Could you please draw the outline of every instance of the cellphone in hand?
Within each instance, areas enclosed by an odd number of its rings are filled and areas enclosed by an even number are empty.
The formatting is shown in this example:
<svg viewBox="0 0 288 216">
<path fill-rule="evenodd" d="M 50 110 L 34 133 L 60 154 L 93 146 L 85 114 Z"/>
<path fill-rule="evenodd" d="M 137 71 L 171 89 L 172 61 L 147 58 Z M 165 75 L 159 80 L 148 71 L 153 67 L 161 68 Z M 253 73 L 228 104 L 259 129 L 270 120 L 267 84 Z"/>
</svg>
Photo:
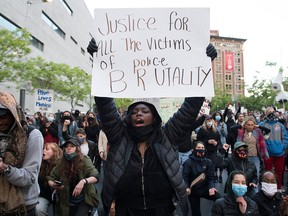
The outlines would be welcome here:
<svg viewBox="0 0 288 216">
<path fill-rule="evenodd" d="M 63 185 L 62 184 L 62 182 L 57 180 L 53 181 L 59 186 Z"/>
</svg>

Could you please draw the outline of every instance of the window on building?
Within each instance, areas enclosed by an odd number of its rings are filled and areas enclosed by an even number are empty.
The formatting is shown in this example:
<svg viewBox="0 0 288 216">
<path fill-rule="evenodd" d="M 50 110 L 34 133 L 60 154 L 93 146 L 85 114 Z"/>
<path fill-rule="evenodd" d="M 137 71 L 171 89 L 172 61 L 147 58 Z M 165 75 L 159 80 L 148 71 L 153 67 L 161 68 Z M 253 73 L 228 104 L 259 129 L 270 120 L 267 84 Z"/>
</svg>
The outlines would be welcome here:
<svg viewBox="0 0 288 216">
<path fill-rule="evenodd" d="M 226 80 L 231 80 L 231 77 L 233 76 L 229 75 L 224 76 L 226 77 Z"/>
<path fill-rule="evenodd" d="M 65 0 L 60 0 L 62 3 L 64 7 L 70 16 L 74 15 L 73 14 L 73 11 L 72 10 L 69 6 Z"/>
<path fill-rule="evenodd" d="M 71 36 L 70 35 L 71 40 L 77 45 L 78 44 L 76 40 Z"/>
<path fill-rule="evenodd" d="M 64 39 L 65 39 L 65 34 L 59 26 L 55 24 L 57 23 L 53 22 L 51 18 L 46 15 L 48 14 L 45 14 L 42 10 L 42 16 L 41 16 L 43 21 L 49 26 L 58 34 Z"/>
<path fill-rule="evenodd" d="M 42 51 L 44 50 L 44 44 L 36 38 L 32 36 L 30 40 L 32 46 L 33 46 L 38 49 Z"/>
<path fill-rule="evenodd" d="M 14 31 L 20 27 L 18 26 L 11 21 L 7 18 L 5 17 L 1 14 L 0 15 L 0 26 L 1 26 L 6 29 L 10 31 Z"/>
</svg>

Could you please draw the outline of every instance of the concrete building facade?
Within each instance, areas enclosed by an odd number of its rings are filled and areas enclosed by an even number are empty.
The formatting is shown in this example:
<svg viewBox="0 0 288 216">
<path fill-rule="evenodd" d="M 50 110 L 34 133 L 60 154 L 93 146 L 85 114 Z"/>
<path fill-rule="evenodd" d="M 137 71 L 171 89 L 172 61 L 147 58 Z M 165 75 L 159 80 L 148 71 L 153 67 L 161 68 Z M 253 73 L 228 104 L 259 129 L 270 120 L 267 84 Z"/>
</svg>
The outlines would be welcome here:
<svg viewBox="0 0 288 216">
<path fill-rule="evenodd" d="M 93 18 L 83 0 L 23 0 L 0 0 L 0 28 L 5 28 L 11 30 L 18 28 L 25 28 L 30 32 L 32 37 L 31 56 L 33 57 L 40 56 L 48 62 L 52 61 L 58 63 L 63 63 L 73 67 L 78 67 L 85 71 L 88 75 L 92 73 L 92 59 L 90 55 L 86 50 L 88 44 L 94 32 Z M 11 83 L 1 83 L 0 90 L 10 92 L 15 95 L 18 100 L 20 96 L 19 90 L 16 90 Z M 53 105 L 53 111 L 62 110 L 71 110 L 70 102 L 55 101 Z M 33 106 L 34 96 L 26 94 L 25 107 L 33 112 Z M 89 109 L 88 105 L 80 103 L 77 109 L 85 111 Z M 86 96 L 92 98 L 89 94 Z M 22 87 L 27 89 L 27 86 Z"/>
</svg>

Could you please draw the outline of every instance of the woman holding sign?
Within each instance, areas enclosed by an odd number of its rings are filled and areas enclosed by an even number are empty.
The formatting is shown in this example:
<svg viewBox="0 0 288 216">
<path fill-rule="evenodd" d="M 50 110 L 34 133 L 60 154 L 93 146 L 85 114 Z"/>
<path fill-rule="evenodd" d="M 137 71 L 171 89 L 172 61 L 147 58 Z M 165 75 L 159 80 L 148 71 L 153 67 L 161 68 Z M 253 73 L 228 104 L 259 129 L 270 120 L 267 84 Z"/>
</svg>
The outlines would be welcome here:
<svg viewBox="0 0 288 216">
<path fill-rule="evenodd" d="M 113 98 L 95 97 L 96 104 L 102 123 L 102 128 L 106 135 L 110 146 L 105 166 L 104 178 L 102 195 L 103 205 L 107 216 L 108 215 L 112 202 L 117 216 L 130 216 L 141 215 L 166 216 L 173 215 L 175 208 L 173 201 L 175 196 L 181 209 L 183 216 L 191 215 L 189 207 L 186 186 L 183 179 L 177 154 L 177 144 L 194 123 L 204 100 L 202 97 L 186 98 L 183 104 L 168 122 L 162 127 L 162 121 L 160 116 L 154 105 L 143 101 L 138 102 L 131 104 L 128 108 L 126 117 L 123 119 L 119 113 Z M 218 55 L 215 49 L 211 44 L 207 51 L 207 55 L 213 59 Z M 87 50 L 92 55 L 97 49 L 94 38 L 92 39 Z"/>
</svg>

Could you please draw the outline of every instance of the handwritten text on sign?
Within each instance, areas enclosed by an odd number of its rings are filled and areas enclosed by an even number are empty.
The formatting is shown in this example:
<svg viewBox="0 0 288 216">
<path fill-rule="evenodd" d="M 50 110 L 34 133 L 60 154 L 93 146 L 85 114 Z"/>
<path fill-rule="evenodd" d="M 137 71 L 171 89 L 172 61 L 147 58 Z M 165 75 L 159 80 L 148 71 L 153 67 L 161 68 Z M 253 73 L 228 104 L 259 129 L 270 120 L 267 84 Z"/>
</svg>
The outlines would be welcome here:
<svg viewBox="0 0 288 216">
<path fill-rule="evenodd" d="M 52 108 L 54 97 L 54 91 L 49 89 L 50 90 L 44 89 L 36 89 L 35 92 L 35 104 L 34 108 L 35 112 L 37 111 L 50 113 L 51 112 L 52 114 L 53 110 Z"/>
<path fill-rule="evenodd" d="M 118 97 L 173 97 L 196 96 L 213 96 L 214 92 L 210 58 L 206 56 L 206 47 L 208 46 L 210 38 L 209 21 L 209 9 L 205 8 L 184 8 L 170 9 L 167 8 L 163 9 L 95 9 L 96 36 L 96 42 L 98 46 L 98 51 L 94 57 L 94 67 L 92 79 L 92 95 Z"/>
</svg>

